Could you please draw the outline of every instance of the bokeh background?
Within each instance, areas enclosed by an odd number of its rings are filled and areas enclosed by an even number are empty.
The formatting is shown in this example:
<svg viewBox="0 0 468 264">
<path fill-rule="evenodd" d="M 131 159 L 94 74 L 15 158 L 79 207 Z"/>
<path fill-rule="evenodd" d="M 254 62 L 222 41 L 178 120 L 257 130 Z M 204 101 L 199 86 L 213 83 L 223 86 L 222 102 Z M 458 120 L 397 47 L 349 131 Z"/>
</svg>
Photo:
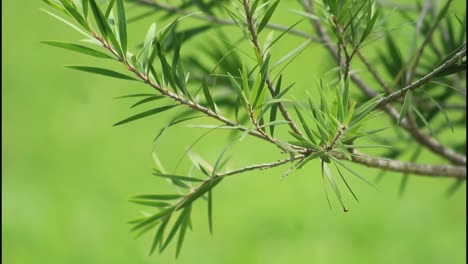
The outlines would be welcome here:
<svg viewBox="0 0 468 264">
<path fill-rule="evenodd" d="M 61 66 L 68 64 L 102 66 L 123 71 L 121 66 L 41 44 L 41 40 L 79 41 L 81 36 L 39 9 L 47 7 L 40 1 L 27 0 L 23 1 L 4 0 L 2 6 L 2 260 L 8 264 L 39 263 L 143 263 L 401 263 L 464 263 L 466 259 L 466 192 L 465 185 L 449 199 L 444 194 L 452 180 L 410 177 L 406 195 L 398 197 L 401 174 L 387 173 L 374 190 L 359 180 L 349 179 L 361 201 L 358 205 L 347 196 L 347 203 L 352 210 L 344 214 L 332 196 L 333 210 L 329 209 L 324 193 L 318 161 L 281 181 L 281 175 L 288 167 L 247 173 L 225 180 L 214 192 L 214 236 L 208 234 L 205 201 L 197 201 L 193 211 L 194 230 L 188 234 L 180 257 L 175 261 L 173 244 L 163 255 L 148 256 L 152 233 L 135 240 L 126 222 L 138 216 L 144 208 L 128 203 L 128 197 L 135 194 L 173 192 L 174 188 L 164 181 L 150 176 L 154 164 L 151 153 L 153 136 L 171 114 L 165 114 L 118 127 L 112 127 L 113 123 L 141 110 L 128 109 L 131 100 L 113 100 L 115 96 L 150 91 L 145 85 L 77 72 Z M 329 64 L 325 50 L 313 44 L 287 72 L 287 80 L 296 82 L 295 96 L 305 95 L 301 87 L 313 88 L 313 73 L 322 72 Z M 187 146 L 205 131 L 178 125 L 166 135 L 156 151 L 167 168 L 173 168 Z M 265 162 L 283 157 L 274 148 L 255 139 L 246 139 L 229 150 L 232 168 L 256 162 Z M 212 163 L 228 142 L 226 132 L 212 132 L 194 148 Z M 134 41 L 133 50 L 152 22 L 167 23 L 156 14 L 129 25 L 129 38 Z M 298 17 L 287 10 L 288 1 L 284 1 L 282 9 L 273 19 L 288 25 L 296 21 Z M 300 39 L 292 38 L 277 45 L 276 54 L 284 54 L 301 43 Z M 410 38 L 411 26 L 396 20 L 390 20 L 399 30 L 399 39 Z M 198 45 L 211 45 L 207 38 L 201 38 L 184 48 L 184 52 L 197 53 Z M 352 166 L 372 181 L 378 176 L 378 170 Z M 462 15 L 467 10 L 464 1 L 456 0 L 452 11 Z M 129 16 L 140 14 L 145 10 L 140 7 L 130 7 Z M 424 154 L 419 161 L 440 162 L 437 158 Z M 186 171 L 190 163 L 183 161 L 180 171 Z M 454 136 L 465 137 L 463 131 Z"/>
</svg>

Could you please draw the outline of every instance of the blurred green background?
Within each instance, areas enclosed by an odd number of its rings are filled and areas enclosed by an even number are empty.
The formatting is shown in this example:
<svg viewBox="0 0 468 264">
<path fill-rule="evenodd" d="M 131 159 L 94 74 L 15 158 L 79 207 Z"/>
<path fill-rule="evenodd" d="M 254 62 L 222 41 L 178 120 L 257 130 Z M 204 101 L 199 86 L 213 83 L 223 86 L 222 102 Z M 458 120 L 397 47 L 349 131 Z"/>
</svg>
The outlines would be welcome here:
<svg viewBox="0 0 468 264">
<path fill-rule="evenodd" d="M 130 101 L 113 100 L 115 96 L 150 91 L 145 85 L 77 72 L 61 67 L 67 64 L 103 66 L 122 71 L 121 66 L 41 44 L 40 40 L 56 40 L 73 41 L 82 38 L 76 32 L 41 11 L 46 6 L 39 1 L 2 0 L 2 261 L 7 264 L 48 263 L 300 263 L 464 263 L 466 259 L 466 190 L 464 185 L 452 198 L 443 196 L 451 180 L 411 177 L 406 195 L 398 197 L 401 174 L 388 173 L 377 186 L 377 191 L 355 179 L 349 179 L 362 203 L 357 204 L 347 197 L 350 212 L 344 214 L 332 196 L 333 210 L 329 210 L 324 193 L 318 162 L 281 180 L 281 175 L 288 167 L 248 173 L 227 179 L 214 192 L 214 236 L 209 235 L 206 220 L 206 203 L 198 200 L 193 211 L 194 231 L 188 234 L 180 257 L 175 261 L 173 244 L 163 255 L 148 256 L 152 233 L 134 241 L 128 221 L 139 215 L 141 208 L 126 201 L 133 194 L 173 192 L 173 186 L 151 176 L 151 169 L 154 165 L 151 154 L 152 140 L 156 132 L 171 114 L 165 114 L 118 127 L 112 127 L 113 123 L 142 110 L 129 110 Z M 157 150 L 167 168 L 173 168 L 186 147 L 205 131 L 178 125 L 166 135 Z M 310 87 L 313 80 L 311 72 L 322 72 L 327 60 L 325 50 L 314 45 L 301 55 L 287 76 L 289 82 L 297 81 L 296 87 Z M 275 148 L 254 139 L 247 139 L 230 149 L 232 168 L 282 158 Z M 227 143 L 226 135 L 223 131 L 213 133 L 194 148 L 212 163 Z M 146 30 L 155 17 L 149 17 L 129 25 L 129 37 L 136 43 L 143 38 Z M 284 54 L 300 43 L 300 39 L 292 38 L 278 45 L 277 54 Z M 287 25 L 298 19 L 284 8 L 275 18 Z M 379 170 L 353 166 L 372 181 Z M 131 7 L 128 15 L 141 13 L 141 8 Z M 436 158 L 425 156 L 420 161 L 439 162 Z M 186 47 L 186 52 L 197 52 L 197 45 Z M 458 7 L 466 8 L 464 1 L 455 1 Z M 295 95 L 300 97 L 304 92 L 296 88 Z M 186 170 L 189 164 L 184 162 L 180 171 Z M 210 46 L 205 38 L 197 42 Z"/>
</svg>

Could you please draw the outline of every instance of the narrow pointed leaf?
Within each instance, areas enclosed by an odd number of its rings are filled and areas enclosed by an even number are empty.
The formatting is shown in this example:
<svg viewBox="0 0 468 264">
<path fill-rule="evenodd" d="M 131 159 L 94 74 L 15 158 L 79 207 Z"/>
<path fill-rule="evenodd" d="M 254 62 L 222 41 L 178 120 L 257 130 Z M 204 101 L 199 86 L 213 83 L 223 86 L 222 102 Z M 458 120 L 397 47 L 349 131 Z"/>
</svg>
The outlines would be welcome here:
<svg viewBox="0 0 468 264">
<path fill-rule="evenodd" d="M 127 29 L 126 27 L 127 23 L 126 19 L 125 10 L 123 2 L 123 0 L 117 0 L 116 5 L 117 12 L 118 26 L 119 37 L 122 50 L 124 54 L 126 54 L 127 48 Z"/>
<path fill-rule="evenodd" d="M 320 150 L 308 156 L 302 161 L 301 161 L 297 167 L 299 169 L 301 168 L 310 161 L 318 157 L 321 157 L 325 152 L 325 150 Z"/>
<path fill-rule="evenodd" d="M 40 9 L 43 11 L 62 22 L 74 29 L 83 35 L 88 39 L 93 39 L 93 37 L 89 34 L 84 31 L 72 23 L 50 12 L 44 9 Z"/>
<path fill-rule="evenodd" d="M 274 12 L 278 5 L 280 1 L 280 0 L 275 1 L 272 5 L 267 11 L 261 21 L 259 25 L 257 30 L 258 34 L 264 29 Z"/>
<path fill-rule="evenodd" d="M 155 200 L 174 200 L 183 197 L 183 195 L 175 194 L 151 194 L 147 195 L 140 195 L 132 196 L 131 199 L 138 199 Z"/>
<path fill-rule="evenodd" d="M 330 184 L 342 207 L 345 213 L 346 212 L 349 210 L 344 205 L 342 196 L 338 186 L 335 181 L 331 172 L 329 169 L 328 165 L 324 162 L 322 160 L 322 175 L 325 171 L 325 175 L 326 174 Z"/>
<path fill-rule="evenodd" d="M 84 0 L 80 1 L 82 2 L 82 11 L 85 19 L 87 18 L 88 14 L 88 12 L 89 0 Z"/>
<path fill-rule="evenodd" d="M 179 105 L 167 105 L 169 106 L 164 106 L 149 110 L 130 117 L 123 120 L 113 125 L 114 126 L 120 125 L 137 120 L 143 118 L 160 113 L 170 109 Z"/>
<path fill-rule="evenodd" d="M 162 244 L 163 237 L 165 229 L 167 226 L 169 222 L 170 218 L 171 215 L 168 215 L 163 221 L 155 235 L 150 251 L 149 255 L 152 255 L 157 246 Z"/>
<path fill-rule="evenodd" d="M 58 41 L 42 41 L 42 43 L 56 47 L 57 47 L 78 52 L 84 54 L 100 58 L 113 59 L 115 59 L 113 57 L 109 55 L 104 53 L 85 46 L 80 45 L 76 44 Z"/>
<path fill-rule="evenodd" d="M 276 119 L 277 112 L 278 106 L 277 104 L 273 104 L 270 111 L 270 122 L 274 122 Z M 280 94 L 282 80 L 282 76 L 281 74 L 276 84 L 275 91 L 275 96 Z M 270 126 L 270 132 L 271 136 L 275 136 L 274 135 L 275 126 Z"/>
<path fill-rule="evenodd" d="M 67 11 L 83 28 L 88 29 L 89 29 L 89 27 L 87 23 L 81 15 L 71 3 L 67 0 L 60 0 L 60 1 Z"/>
<path fill-rule="evenodd" d="M 134 78 L 129 76 L 115 71 L 102 68 L 95 67 L 89 66 L 76 66 L 73 65 L 69 66 L 65 66 L 65 67 L 78 70 L 96 74 L 112 77 L 127 80 L 138 81 L 138 80 Z"/>
<path fill-rule="evenodd" d="M 189 226 L 190 222 L 190 218 L 191 206 L 188 206 L 186 210 L 188 210 L 182 222 L 179 232 L 179 236 L 177 241 L 176 254 L 176 259 L 179 256 L 183 243 L 187 228 Z"/>
<path fill-rule="evenodd" d="M 169 244 L 172 240 L 179 228 L 182 224 L 185 219 L 186 216 L 189 211 L 190 206 L 188 206 L 182 211 L 174 224 L 165 241 L 163 245 L 162 244 L 161 252 L 165 250 L 165 249 Z"/>
<path fill-rule="evenodd" d="M 331 158 L 344 168 L 363 181 L 375 189 L 375 186 L 360 175 L 351 169 L 346 165 L 342 162 L 336 158 L 332 156 L 328 156 Z"/>
<path fill-rule="evenodd" d="M 161 178 L 166 178 L 183 181 L 194 182 L 201 182 L 204 180 L 200 179 L 191 177 L 175 175 L 160 173 L 155 173 L 157 172 L 153 173 L 154 176 L 163 177 Z"/>
<path fill-rule="evenodd" d="M 209 231 L 212 236 L 213 233 L 212 214 L 212 190 L 209 190 L 208 195 L 208 221 Z"/>
<path fill-rule="evenodd" d="M 137 224 L 132 228 L 132 231 L 137 230 L 148 225 L 157 221 L 163 217 L 169 214 L 175 208 L 171 207 L 166 209 L 165 209 L 149 217 Z"/>
<path fill-rule="evenodd" d="M 139 105 L 143 104 L 157 100 L 164 98 L 166 96 L 158 95 L 152 95 L 154 96 L 150 96 L 139 101 L 132 105 L 130 108 L 133 108 Z"/>
<path fill-rule="evenodd" d="M 216 113 L 216 108 L 213 100 L 211 95 L 207 84 L 206 79 L 204 79 L 202 83 L 203 92 L 206 100 L 210 109 L 214 112 Z"/>
<path fill-rule="evenodd" d="M 446 194 L 447 197 L 451 197 L 456 191 L 460 189 L 460 187 L 467 181 L 463 180 L 458 180 L 458 179 L 447 189 Z"/>
<path fill-rule="evenodd" d="M 411 103 L 412 93 L 411 91 L 408 91 L 405 97 L 400 113 L 397 123 L 399 125 L 401 121 L 406 115 L 408 108 L 408 107 Z"/>
<path fill-rule="evenodd" d="M 359 201 L 357 197 L 352 190 L 352 189 L 341 172 L 341 171 L 337 165 L 335 164 L 337 163 L 333 163 L 339 174 L 341 178 L 352 195 L 357 202 L 359 203 Z"/>
<path fill-rule="evenodd" d="M 153 207 L 166 207 L 171 206 L 171 204 L 166 202 L 151 201 L 145 200 L 130 199 L 129 202 L 131 202 L 137 204 Z"/>
<path fill-rule="evenodd" d="M 110 0 L 110 1 L 106 9 L 105 14 L 104 14 L 106 19 L 109 19 L 109 17 L 112 11 L 112 9 L 115 3 L 115 0 Z"/>
</svg>

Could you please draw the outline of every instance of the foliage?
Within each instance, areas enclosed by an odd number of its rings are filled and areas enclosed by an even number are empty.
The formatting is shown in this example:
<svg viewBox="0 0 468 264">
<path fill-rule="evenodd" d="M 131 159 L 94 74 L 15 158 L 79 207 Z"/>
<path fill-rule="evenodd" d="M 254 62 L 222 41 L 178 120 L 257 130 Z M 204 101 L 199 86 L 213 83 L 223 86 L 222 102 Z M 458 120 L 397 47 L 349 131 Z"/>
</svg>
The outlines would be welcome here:
<svg viewBox="0 0 468 264">
<path fill-rule="evenodd" d="M 441 143 L 438 137 L 449 128 L 453 132 L 457 129 L 466 130 L 466 90 L 464 86 L 466 63 L 466 14 L 461 18 L 449 12 L 451 0 L 438 7 L 427 2 L 410 11 L 402 11 L 403 16 L 415 26 L 413 40 L 405 54 L 383 16 L 387 8 L 372 0 L 336 1 L 297 1 L 301 11 L 294 11 L 302 20 L 288 27 L 270 22 L 283 3 L 279 1 L 182 1 L 171 6 L 158 1 L 134 0 L 129 2 L 146 6 L 156 12 L 162 10 L 174 21 L 164 26 L 152 23 L 136 54 L 129 51 L 127 24 L 148 14 L 128 20 L 123 0 L 102 1 L 90 0 L 44 0 L 56 13 L 46 12 L 84 35 L 84 43 L 79 44 L 57 41 L 43 41 L 46 44 L 102 59 L 111 59 L 125 66 L 127 73 L 122 73 L 97 66 L 66 66 L 72 69 L 127 80 L 138 81 L 153 89 L 154 93 L 138 93 L 121 97 L 139 99 L 131 108 L 152 103 L 155 107 L 117 122 L 117 126 L 175 109 L 180 109 L 156 135 L 155 143 L 174 125 L 206 116 L 217 121 L 217 125 L 195 124 L 210 131 L 227 128 L 233 135 L 232 140 L 212 165 L 190 149 L 185 152 L 194 165 L 187 175 L 166 172 L 154 152 L 156 164 L 153 175 L 165 179 L 183 191 L 179 194 L 145 194 L 132 197 L 130 202 L 158 209 L 154 213 L 129 221 L 138 236 L 155 229 L 150 253 L 163 251 L 176 239 L 176 256 L 179 255 L 187 230 L 192 228 L 191 215 L 193 203 L 201 198 L 207 200 L 208 224 L 211 233 L 213 224 L 213 191 L 226 177 L 257 169 L 268 169 L 286 164 L 291 164 L 284 176 L 307 165 L 313 160 L 319 160 L 325 191 L 329 185 L 344 211 L 348 210 L 344 200 L 340 180 L 355 200 L 359 201 L 346 178 L 353 176 L 373 186 L 366 177 L 348 166 L 349 162 L 404 174 L 400 191 L 405 188 L 409 175 L 438 176 L 457 179 L 450 192 L 454 192 L 466 179 L 465 140 Z M 285 69 L 311 44 L 324 46 L 337 65 L 330 72 L 331 78 L 317 76 L 317 96 L 308 95 L 304 101 L 288 97 L 290 89 L 302 89 L 284 81 Z M 230 145 L 247 136 L 252 136 L 276 146 L 279 154 L 285 154 L 286 158 L 268 163 L 252 165 L 233 170 L 225 170 L 225 154 Z M 243 37 L 235 43 L 220 32 L 216 42 L 200 50 L 200 55 L 212 59 L 213 65 L 203 65 L 197 57 L 184 56 L 182 50 L 191 39 L 225 25 L 237 26 Z M 279 59 L 273 59 L 275 45 L 293 36 L 304 38 L 304 42 Z M 382 133 L 386 128 L 371 130 L 366 128 L 376 117 L 384 115 L 392 119 L 397 138 Z M 423 147 L 446 162 L 442 165 L 416 163 Z M 362 48 L 382 43 L 377 49 L 377 62 L 369 62 Z M 180 29 L 187 19 L 202 19 L 204 25 Z M 408 162 L 404 161 L 404 154 L 412 151 L 399 147 L 413 143 L 418 145 Z M 379 156 L 363 154 L 360 149 L 385 149 Z M 352 70 L 362 66 L 372 75 L 365 79 Z M 310 23 L 312 33 L 296 29 L 304 20 Z M 251 50 L 242 50 L 236 45 L 247 41 Z M 376 81 L 378 87 L 369 86 L 370 81 Z M 354 90 L 363 92 L 361 96 L 355 95 Z M 275 38 L 273 31 L 279 31 Z"/>
</svg>

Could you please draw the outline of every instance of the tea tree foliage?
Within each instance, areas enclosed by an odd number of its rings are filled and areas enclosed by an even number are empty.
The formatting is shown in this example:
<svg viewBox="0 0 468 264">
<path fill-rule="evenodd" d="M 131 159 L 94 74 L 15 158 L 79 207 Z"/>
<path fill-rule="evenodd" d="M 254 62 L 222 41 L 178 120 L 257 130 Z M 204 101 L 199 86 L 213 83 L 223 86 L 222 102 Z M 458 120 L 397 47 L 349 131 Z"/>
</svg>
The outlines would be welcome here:
<svg viewBox="0 0 468 264">
<path fill-rule="evenodd" d="M 176 112 L 156 135 L 155 144 L 175 125 L 203 117 L 217 121 L 217 125 L 191 125 L 208 130 L 203 136 L 215 130 L 224 130 L 233 135 L 231 144 L 250 136 L 273 145 L 277 148 L 278 160 L 229 170 L 225 170 L 227 146 L 213 163 L 209 163 L 189 148 L 185 153 L 194 166 L 188 174 L 167 172 L 154 152 L 156 164 L 153 175 L 168 180 L 183 192 L 166 194 L 145 194 L 132 197 L 131 202 L 153 208 L 154 212 L 131 221 L 132 229 L 138 236 L 151 231 L 154 237 L 149 252 L 162 252 L 173 242 L 179 255 L 187 230 L 192 228 L 191 215 L 193 203 L 207 201 L 209 231 L 212 232 L 213 190 L 227 177 L 253 170 L 268 169 L 279 166 L 288 166 L 283 177 L 308 165 L 313 160 L 319 160 L 325 191 L 331 189 L 344 211 L 348 210 L 342 195 L 347 191 L 358 202 L 358 197 L 348 182 L 348 177 L 355 177 L 373 186 L 369 179 L 348 165 L 354 163 L 378 169 L 383 173 L 390 171 L 403 173 L 401 192 L 406 185 L 409 175 L 452 178 L 456 181 L 448 192 L 453 193 L 466 180 L 466 138 L 447 141 L 439 135 L 466 131 L 466 14 L 451 12 L 452 1 L 427 1 L 405 7 L 369 0 L 338 1 L 334 0 L 264 1 L 256 0 L 208 1 L 111 0 L 43 0 L 48 6 L 44 11 L 83 35 L 84 39 L 78 42 L 44 41 L 48 45 L 95 57 L 97 62 L 92 66 L 72 65 L 67 68 L 120 79 L 140 82 L 152 89 L 153 93 L 137 93 L 120 97 L 137 100 L 132 106 L 153 105 L 152 109 L 138 113 L 116 123 L 117 126 L 169 111 Z M 287 82 L 284 69 L 294 64 L 297 57 L 312 45 L 321 46 L 335 63 L 325 76 L 316 74 L 317 95 L 298 100 L 289 94 L 292 89 L 306 89 Z M 240 48 L 226 36 L 219 36 L 220 44 L 212 43 L 209 48 L 200 48 L 199 55 L 183 55 L 181 51 L 190 39 L 225 26 L 235 27 L 243 34 L 239 42 L 248 43 L 248 51 Z M 152 23 L 138 48 L 129 45 L 127 24 L 157 12 L 162 12 L 173 21 L 167 24 Z M 413 29 L 414 38 L 403 45 L 388 25 L 388 17 L 395 8 Z M 304 42 L 277 60 L 273 55 L 277 44 L 292 37 L 301 37 Z M 278 10 L 289 6 L 299 22 L 286 25 L 271 22 Z M 443 164 L 420 163 L 418 157 L 422 151 L 428 151 L 444 160 Z M 144 5 L 148 12 L 131 19 L 126 12 L 129 5 Z M 378 116 L 391 118 L 391 127 L 366 128 Z M 127 70 L 119 72 L 99 66 L 99 59 L 112 60 Z M 191 18 L 205 23 L 180 29 Z M 363 48 L 374 46 L 376 57 L 370 58 Z M 365 154 L 369 148 L 383 149 L 378 156 Z M 206 65 L 207 58 L 213 61 L 213 65 Z M 418 146 L 408 150 L 408 144 Z M 404 154 L 410 152 L 409 160 Z"/>
</svg>

